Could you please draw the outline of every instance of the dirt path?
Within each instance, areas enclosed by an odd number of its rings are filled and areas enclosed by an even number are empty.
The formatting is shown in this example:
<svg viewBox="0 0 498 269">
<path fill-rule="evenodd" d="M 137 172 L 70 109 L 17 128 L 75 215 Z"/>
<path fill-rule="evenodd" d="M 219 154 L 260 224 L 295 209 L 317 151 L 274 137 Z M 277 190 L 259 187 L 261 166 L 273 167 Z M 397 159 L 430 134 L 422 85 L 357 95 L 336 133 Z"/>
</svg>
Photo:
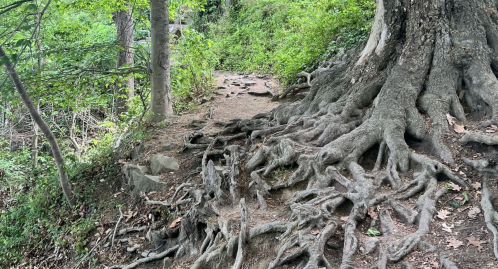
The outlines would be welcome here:
<svg viewBox="0 0 498 269">
<path fill-rule="evenodd" d="M 181 117 L 180 121 L 200 121 L 193 124 L 202 127 L 207 127 L 202 131 L 209 133 L 219 130 L 220 125 L 214 123 L 227 123 L 234 120 L 241 119 L 249 119 L 259 113 L 265 113 L 276 107 L 279 103 L 271 101 L 272 93 L 276 93 L 280 87 L 276 81 L 269 78 L 269 76 L 243 75 L 234 74 L 226 72 L 218 71 L 215 74 L 215 90 L 211 99 L 214 99 L 203 104 L 197 109 Z"/>
<path fill-rule="evenodd" d="M 185 136 L 194 132 L 201 132 L 205 135 L 199 140 L 207 140 L 221 130 L 224 124 L 239 119 L 250 119 L 256 114 L 268 112 L 280 104 L 271 101 L 272 95 L 280 90 L 277 82 L 268 76 L 242 75 L 225 72 L 215 72 L 216 83 L 214 92 L 210 100 L 206 100 L 197 108 L 186 114 L 167 120 L 165 127 L 153 127 L 147 130 L 150 137 L 134 145 L 135 150 L 141 148 L 137 154 L 132 154 L 121 161 L 125 163 L 148 166 L 150 157 L 156 154 L 161 154 L 176 158 L 181 168 L 174 172 L 160 174 L 160 181 L 169 185 L 166 189 L 159 191 L 153 191 L 134 198 L 130 194 L 130 190 L 123 178 L 122 190 L 108 195 L 114 195 L 114 199 L 121 199 L 123 213 L 132 216 L 121 223 L 119 229 L 133 227 L 147 226 L 154 230 L 169 226 L 175 217 L 170 215 L 164 207 L 146 204 L 146 199 L 166 202 L 170 200 L 178 186 L 184 183 L 200 184 L 202 181 L 199 170 L 203 149 L 193 150 L 189 149 L 182 151 Z M 97 268 L 119 264 L 123 265 L 128 264 L 141 257 L 140 253 L 156 248 L 147 235 L 147 230 L 117 237 L 117 240 L 128 238 L 129 241 L 117 242 L 114 251 L 107 248 L 98 248 L 94 257 L 85 262 L 89 263 L 93 259 L 99 260 Z M 248 202 L 253 219 L 253 224 L 260 219 L 265 222 L 271 219 L 284 218 L 285 212 L 278 206 L 281 202 L 269 200 L 268 204 L 269 212 L 255 212 L 255 201 Z M 117 212 L 106 212 L 101 214 L 101 220 L 97 227 L 96 235 L 88 238 L 90 248 L 97 243 L 99 235 L 115 225 Z M 233 220 L 234 223 L 239 223 L 240 216 L 238 207 L 225 206 L 217 209 L 219 213 L 224 215 L 225 219 Z M 175 262 L 172 268 L 188 268 L 191 263 L 187 258 Z M 145 268 L 163 268 L 160 262 L 147 263 Z M 136 244 L 141 246 L 135 250 L 129 251 L 126 249 Z"/>
</svg>

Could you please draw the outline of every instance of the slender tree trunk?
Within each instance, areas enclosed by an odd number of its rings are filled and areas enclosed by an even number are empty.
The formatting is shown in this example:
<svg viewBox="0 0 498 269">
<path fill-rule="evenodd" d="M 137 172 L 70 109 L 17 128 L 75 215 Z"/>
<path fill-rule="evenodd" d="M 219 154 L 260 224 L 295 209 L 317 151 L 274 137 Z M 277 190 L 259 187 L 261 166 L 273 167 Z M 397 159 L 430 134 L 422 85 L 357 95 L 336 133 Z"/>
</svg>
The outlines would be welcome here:
<svg viewBox="0 0 498 269">
<path fill-rule="evenodd" d="M 133 66 L 134 62 L 133 44 L 134 38 L 134 27 L 132 13 L 132 9 L 130 9 L 113 13 L 113 17 L 116 27 L 118 41 L 122 47 L 117 56 L 117 69 L 125 65 Z M 128 110 L 126 103 L 134 94 L 134 80 L 133 75 L 129 75 L 117 88 L 118 97 L 116 103 L 116 114 L 118 115 Z"/>
<path fill-rule="evenodd" d="M 74 204 L 74 199 L 68 179 L 68 177 L 64 165 L 64 161 L 57 142 L 56 139 L 48 126 L 37 111 L 35 106 L 30 99 L 19 78 L 11 61 L 9 61 L 4 65 L 6 65 L 7 71 L 21 97 L 23 102 L 28 109 L 31 116 L 33 120 L 34 120 L 46 137 L 48 141 L 54 157 L 55 162 L 57 166 L 61 185 L 63 192 L 68 203 L 72 207 Z M 6 54 L 0 45 L 0 57 L 6 56 Z"/>
<path fill-rule="evenodd" d="M 151 0 L 150 4 L 151 12 L 151 38 L 152 42 L 151 61 L 151 102 L 152 122 L 159 122 L 165 119 L 166 116 L 173 114 L 171 99 L 170 76 L 169 36 L 169 23 L 168 0 Z"/>
<path fill-rule="evenodd" d="M 36 26 L 35 32 L 36 32 L 35 36 L 35 40 L 37 47 L 38 54 L 37 58 L 37 62 L 38 74 L 41 79 L 42 75 L 42 67 L 44 63 L 43 54 L 42 56 L 43 50 L 42 43 L 40 39 L 40 24 L 39 22 Z M 39 128 L 35 121 L 33 119 L 33 129 L 34 133 L 32 141 L 32 147 L 31 151 L 32 155 L 33 167 L 36 168 L 37 166 L 38 151 L 39 135 Z M 38 114 L 40 111 L 40 106 L 39 101 L 36 106 L 37 112 Z M 40 20 L 40 18 L 41 14 L 39 12 L 38 16 L 38 20 Z"/>
</svg>

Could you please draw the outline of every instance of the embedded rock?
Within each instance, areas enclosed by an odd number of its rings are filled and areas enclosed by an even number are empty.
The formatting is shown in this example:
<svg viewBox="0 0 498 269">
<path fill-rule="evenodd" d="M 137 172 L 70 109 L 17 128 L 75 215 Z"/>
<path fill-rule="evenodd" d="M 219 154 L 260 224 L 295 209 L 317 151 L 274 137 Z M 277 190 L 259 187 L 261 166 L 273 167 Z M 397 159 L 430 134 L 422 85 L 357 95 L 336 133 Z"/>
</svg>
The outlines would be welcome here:
<svg viewBox="0 0 498 269">
<path fill-rule="evenodd" d="M 157 154 L 153 156 L 152 156 L 150 160 L 150 166 L 152 174 L 153 175 L 157 175 L 162 173 L 175 171 L 179 169 L 179 165 L 177 160 L 175 158 Z"/>
<path fill-rule="evenodd" d="M 144 144 L 140 144 L 139 146 L 135 147 L 131 150 L 131 158 L 132 160 L 136 160 L 145 150 L 146 148 Z"/>
<path fill-rule="evenodd" d="M 132 184 L 134 187 L 132 191 L 132 195 L 136 195 L 142 192 L 146 193 L 152 191 L 158 191 L 162 190 L 167 187 L 167 184 L 159 180 L 159 176 L 143 175 L 139 176 L 135 174 L 134 175 Z"/>
<path fill-rule="evenodd" d="M 367 255 L 374 252 L 377 248 L 379 244 L 380 240 L 377 238 L 370 238 L 372 239 L 368 239 L 365 243 L 364 250 L 364 254 Z"/>
</svg>

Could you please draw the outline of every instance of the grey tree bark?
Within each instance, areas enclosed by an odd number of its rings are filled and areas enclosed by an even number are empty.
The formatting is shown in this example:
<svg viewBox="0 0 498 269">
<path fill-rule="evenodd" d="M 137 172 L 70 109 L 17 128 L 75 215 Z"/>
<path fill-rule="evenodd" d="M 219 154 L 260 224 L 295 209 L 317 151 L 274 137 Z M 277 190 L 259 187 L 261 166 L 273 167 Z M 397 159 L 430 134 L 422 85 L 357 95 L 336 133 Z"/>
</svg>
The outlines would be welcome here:
<svg viewBox="0 0 498 269">
<path fill-rule="evenodd" d="M 59 147 L 56 139 L 49 127 L 42 118 L 38 112 L 36 106 L 32 102 L 29 97 L 20 79 L 17 74 L 13 65 L 10 60 L 5 63 L 8 74 L 12 80 L 24 104 L 27 108 L 33 121 L 36 123 L 44 134 L 50 145 L 58 171 L 60 183 L 65 197 L 68 203 L 72 207 L 74 204 L 74 198 L 72 192 L 71 187 L 69 183 L 68 178 L 64 165 L 64 161 Z M 6 56 L 6 54 L 0 45 L 0 57 Z"/>
<path fill-rule="evenodd" d="M 169 21 L 168 0 L 150 0 L 151 16 L 151 86 L 151 121 L 156 123 L 162 121 L 169 115 L 173 115 L 173 110 L 171 100 L 170 73 L 169 37 Z"/>
<path fill-rule="evenodd" d="M 134 26 L 132 14 L 132 8 L 113 13 L 113 19 L 115 23 L 117 35 L 117 40 L 123 48 L 118 52 L 117 59 L 117 69 L 125 65 L 132 67 L 134 63 L 134 54 L 133 49 L 134 43 Z M 118 97 L 116 101 L 116 114 L 118 115 L 129 110 L 126 103 L 134 94 L 134 80 L 133 75 L 128 75 L 128 76 L 117 88 Z"/>
</svg>

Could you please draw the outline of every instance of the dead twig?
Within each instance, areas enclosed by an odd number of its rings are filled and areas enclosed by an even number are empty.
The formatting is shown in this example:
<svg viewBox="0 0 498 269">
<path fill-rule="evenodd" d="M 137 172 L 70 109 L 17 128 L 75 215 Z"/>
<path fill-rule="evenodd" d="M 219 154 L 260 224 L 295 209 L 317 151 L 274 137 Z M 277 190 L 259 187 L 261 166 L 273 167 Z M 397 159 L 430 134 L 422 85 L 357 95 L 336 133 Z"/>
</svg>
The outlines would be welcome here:
<svg viewBox="0 0 498 269">
<path fill-rule="evenodd" d="M 120 214 L 120 216 L 116 224 L 113 234 L 111 241 L 111 248 L 113 247 L 116 233 L 119 225 L 124 215 L 123 214 L 120 207 L 118 207 Z"/>
</svg>

